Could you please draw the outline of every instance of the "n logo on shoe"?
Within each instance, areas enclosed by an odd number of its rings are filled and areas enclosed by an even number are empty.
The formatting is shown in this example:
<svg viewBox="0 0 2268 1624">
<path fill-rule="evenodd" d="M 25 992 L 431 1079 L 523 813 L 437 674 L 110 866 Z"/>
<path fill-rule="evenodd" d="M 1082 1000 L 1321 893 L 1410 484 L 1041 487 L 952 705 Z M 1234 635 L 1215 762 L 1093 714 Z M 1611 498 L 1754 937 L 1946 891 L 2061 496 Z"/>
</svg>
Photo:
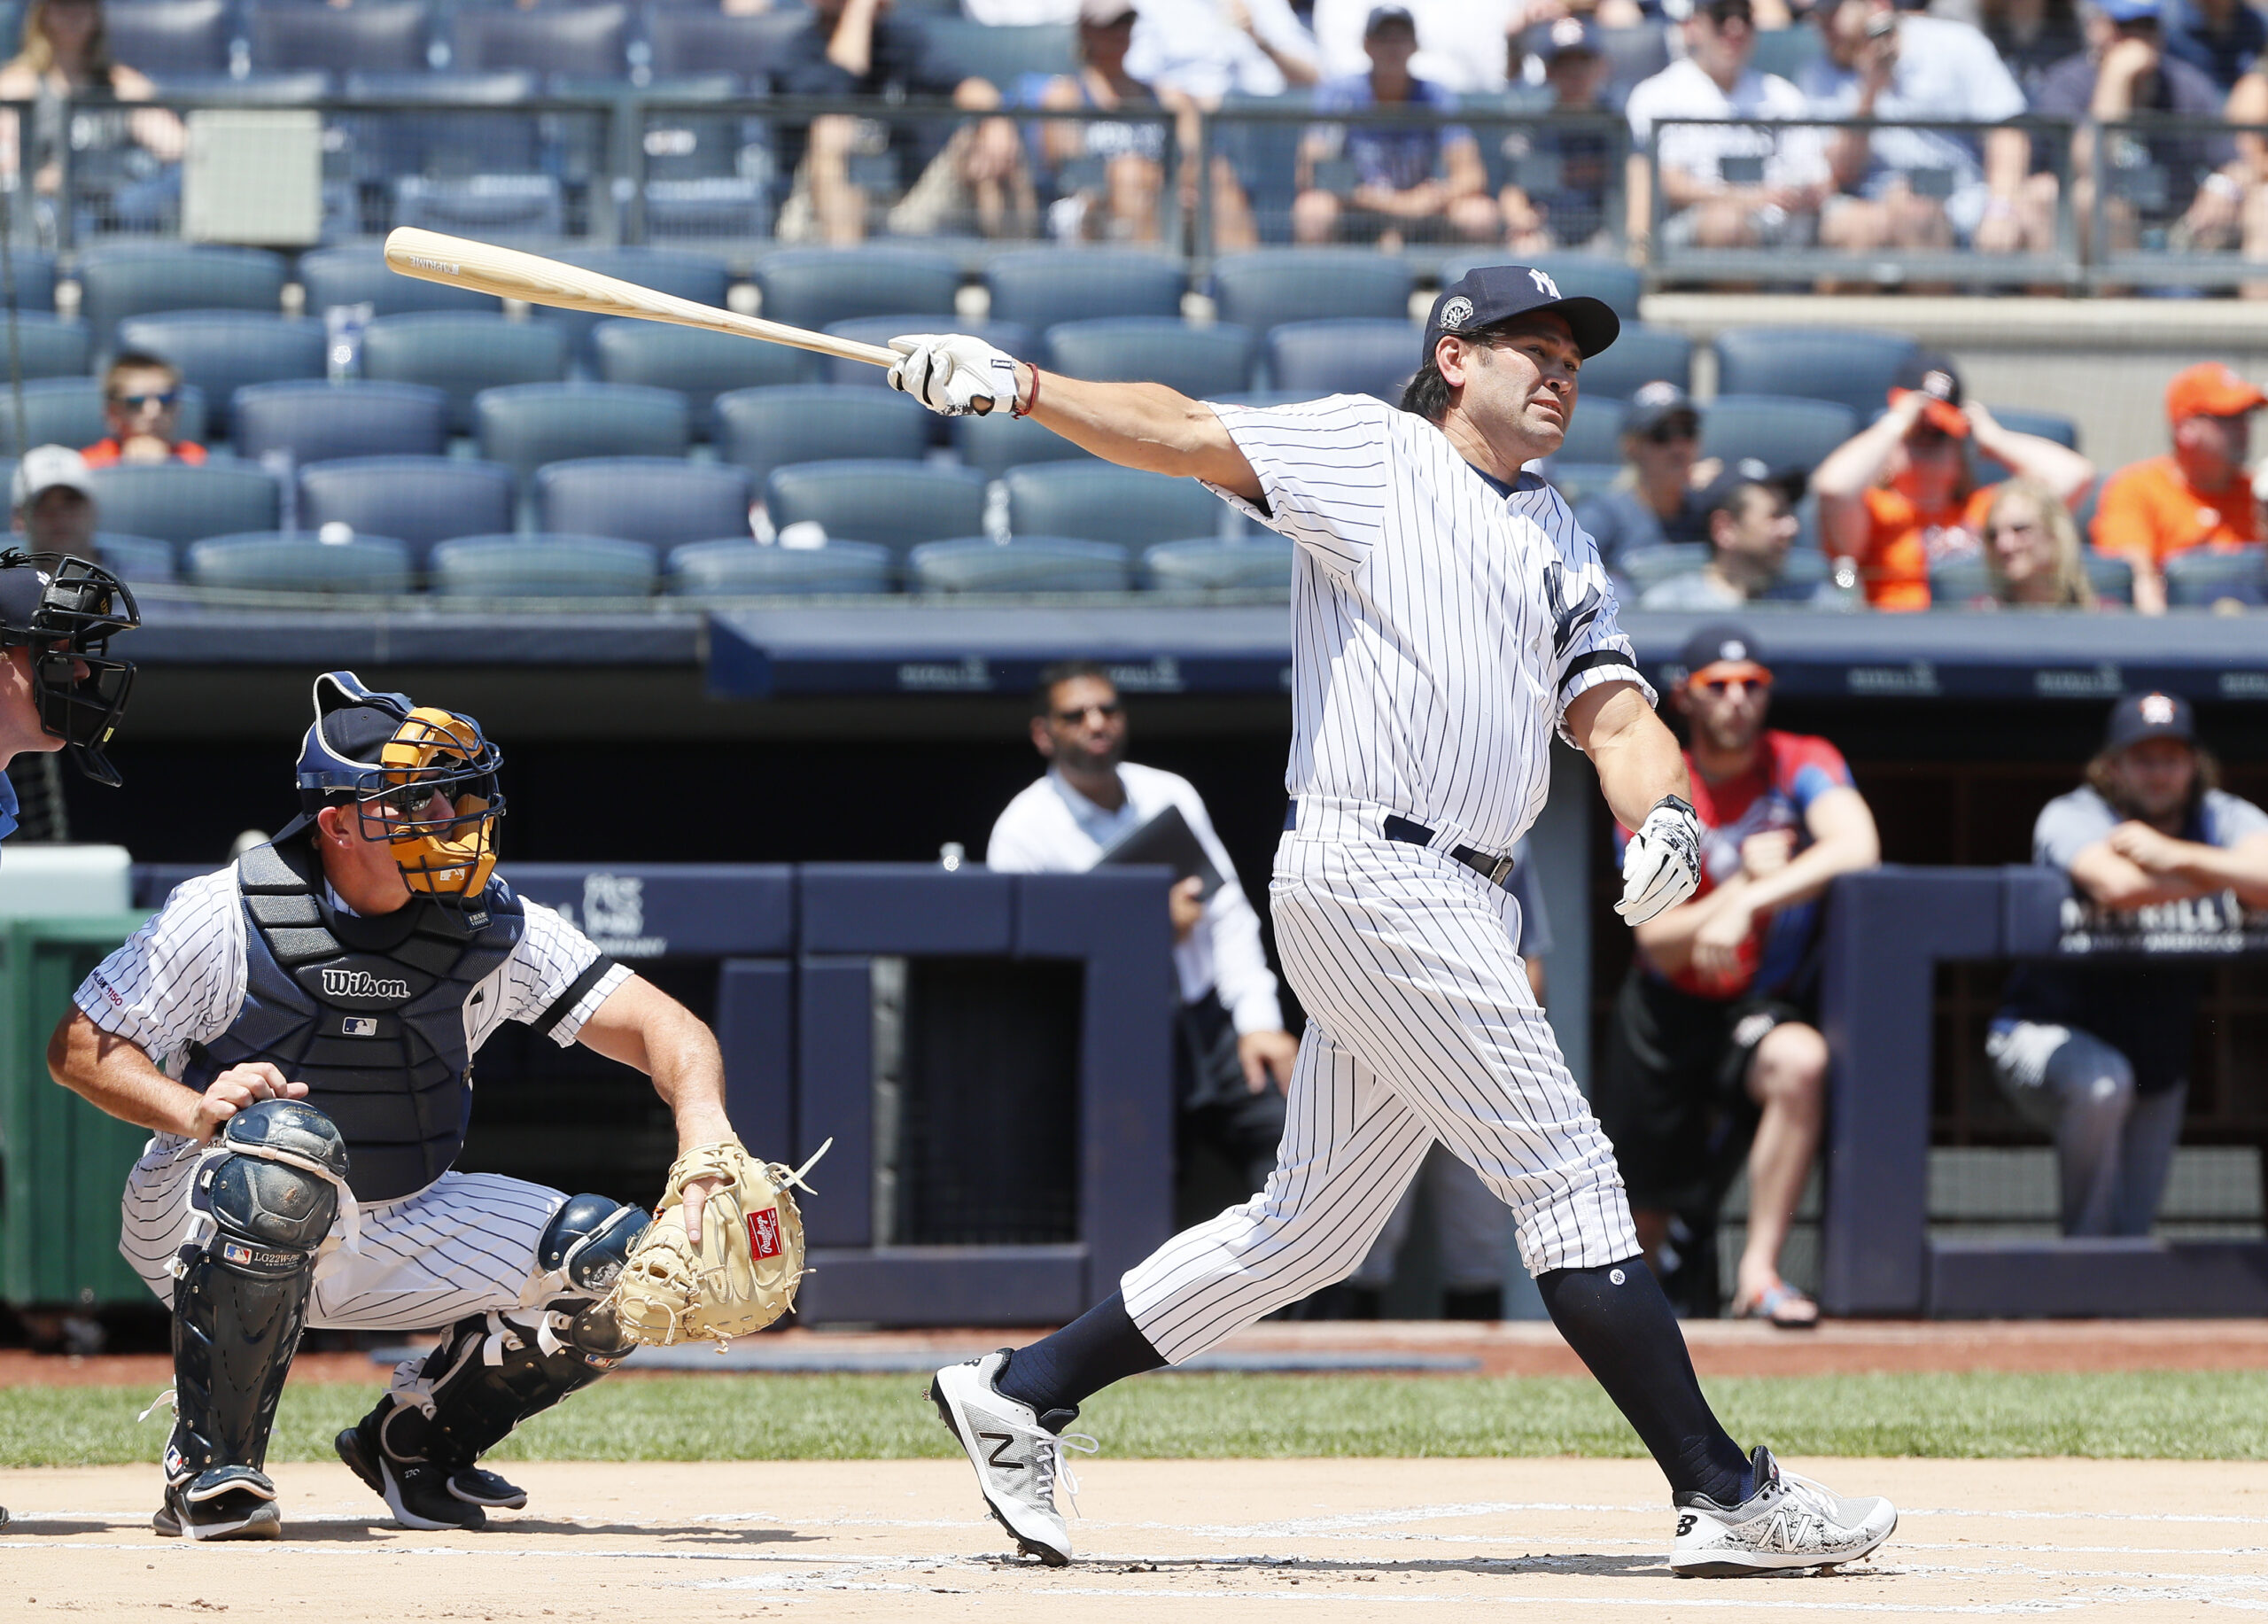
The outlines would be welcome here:
<svg viewBox="0 0 2268 1624">
<path fill-rule="evenodd" d="M 987 1457 L 988 1464 L 1004 1470 L 1019 1469 L 1024 1463 L 1003 1460 L 1003 1455 L 1014 1442 L 1014 1434 L 979 1431 L 977 1436 L 990 1442 L 993 1446 Z"/>
<path fill-rule="evenodd" d="M 1697 1524 L 1697 1519 L 1693 1513 L 1688 1512 L 1680 1514 L 1674 1533 L 1674 1537 L 1682 1537 L 1689 1533 Z"/>
</svg>

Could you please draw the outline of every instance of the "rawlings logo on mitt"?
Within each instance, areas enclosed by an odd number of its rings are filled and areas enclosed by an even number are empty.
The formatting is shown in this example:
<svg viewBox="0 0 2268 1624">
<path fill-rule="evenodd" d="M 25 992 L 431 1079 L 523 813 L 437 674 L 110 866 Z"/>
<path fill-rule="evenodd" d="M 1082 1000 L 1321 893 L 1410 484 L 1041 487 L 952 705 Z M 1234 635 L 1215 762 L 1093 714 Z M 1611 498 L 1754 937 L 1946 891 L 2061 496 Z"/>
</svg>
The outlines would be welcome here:
<svg viewBox="0 0 2268 1624">
<path fill-rule="evenodd" d="M 664 1346 L 694 1340 L 729 1340 L 768 1327 L 792 1307 L 804 1255 L 803 1224 L 790 1187 L 810 1190 L 802 1175 L 826 1153 L 826 1145 L 798 1169 L 754 1160 L 736 1138 L 695 1147 L 672 1164 L 655 1222 L 632 1249 L 606 1302 L 626 1337 L 645 1345 Z M 697 1244 L 685 1228 L 684 1197 L 687 1185 L 697 1179 L 719 1179 L 724 1185 L 706 1196 Z"/>
</svg>

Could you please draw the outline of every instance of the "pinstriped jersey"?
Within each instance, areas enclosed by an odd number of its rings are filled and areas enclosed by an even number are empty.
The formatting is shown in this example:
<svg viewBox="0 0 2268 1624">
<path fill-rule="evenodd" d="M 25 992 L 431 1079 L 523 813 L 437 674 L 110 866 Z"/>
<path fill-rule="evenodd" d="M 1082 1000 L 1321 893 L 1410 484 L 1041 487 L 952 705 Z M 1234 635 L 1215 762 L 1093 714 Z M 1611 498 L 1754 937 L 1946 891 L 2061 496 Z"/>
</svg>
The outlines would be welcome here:
<svg viewBox="0 0 2268 1624">
<path fill-rule="evenodd" d="M 1265 510 L 1216 486 L 1216 493 L 1298 545 L 1293 591 L 1293 738 L 1285 783 L 1292 794 L 1374 803 L 1492 852 L 1509 851 L 1549 796 L 1549 745 L 1573 697 L 1608 680 L 1633 681 L 1654 702 L 1617 622 L 1616 603 L 1595 547 L 1558 494 L 1531 473 L 1509 486 L 1467 464 L 1438 426 L 1367 396 L 1344 395 L 1269 408 L 1212 406 L 1262 484 Z"/>
</svg>

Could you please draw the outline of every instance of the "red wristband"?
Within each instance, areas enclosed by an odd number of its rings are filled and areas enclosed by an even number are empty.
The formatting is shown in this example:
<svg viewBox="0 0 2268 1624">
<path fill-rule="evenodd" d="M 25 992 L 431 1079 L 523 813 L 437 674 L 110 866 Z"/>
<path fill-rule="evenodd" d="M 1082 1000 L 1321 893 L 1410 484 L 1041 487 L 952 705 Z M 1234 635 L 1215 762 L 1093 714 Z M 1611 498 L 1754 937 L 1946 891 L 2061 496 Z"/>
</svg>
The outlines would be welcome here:
<svg viewBox="0 0 2268 1624">
<path fill-rule="evenodd" d="M 1031 388 L 1029 403 L 1021 406 L 1012 400 L 1012 417 L 1021 418 L 1028 416 L 1037 407 L 1040 391 L 1040 370 L 1036 364 L 1027 363 L 1030 365 L 1031 376 Z"/>
</svg>

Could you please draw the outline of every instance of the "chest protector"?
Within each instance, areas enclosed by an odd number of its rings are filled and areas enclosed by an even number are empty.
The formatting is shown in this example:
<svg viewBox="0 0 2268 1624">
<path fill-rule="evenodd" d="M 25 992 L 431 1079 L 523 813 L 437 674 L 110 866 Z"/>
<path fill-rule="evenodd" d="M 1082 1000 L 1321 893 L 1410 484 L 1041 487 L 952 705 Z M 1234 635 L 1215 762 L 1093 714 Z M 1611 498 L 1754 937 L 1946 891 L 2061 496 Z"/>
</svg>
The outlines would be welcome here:
<svg viewBox="0 0 2268 1624">
<path fill-rule="evenodd" d="M 462 914 L 421 896 L 390 915 L 365 917 L 339 913 L 327 902 L 319 860 L 311 850 L 260 846 L 238 859 L 237 877 L 247 922 L 247 983 L 242 1008 L 225 1033 L 193 1051 L 183 1081 L 200 1091 L 231 1065 L 263 1060 L 310 1088 L 306 1102 L 327 1114 L 346 1142 L 350 1162 L 348 1182 L 360 1202 L 391 1201 L 423 1189 L 451 1166 L 463 1143 L 472 1096 L 464 1010 L 479 983 L 504 963 L 520 937 L 524 921 L 520 900 L 499 880 Z"/>
</svg>

